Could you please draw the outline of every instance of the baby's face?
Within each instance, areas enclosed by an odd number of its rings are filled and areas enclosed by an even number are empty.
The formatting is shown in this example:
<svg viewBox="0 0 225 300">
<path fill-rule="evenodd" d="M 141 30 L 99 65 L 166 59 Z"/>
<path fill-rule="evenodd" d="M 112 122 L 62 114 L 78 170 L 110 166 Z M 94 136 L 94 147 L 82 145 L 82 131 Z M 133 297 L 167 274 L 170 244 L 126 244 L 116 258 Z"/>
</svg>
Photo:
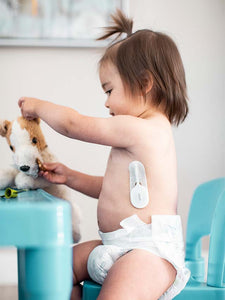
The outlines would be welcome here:
<svg viewBox="0 0 225 300">
<path fill-rule="evenodd" d="M 140 99 L 134 98 L 134 99 L 129 95 L 125 91 L 123 83 L 117 69 L 113 64 L 109 62 L 110 63 L 104 63 L 100 68 L 100 80 L 104 91 L 107 95 L 107 99 L 105 105 L 109 110 L 110 115 L 114 116 L 117 115 L 128 115 L 137 116 L 141 114 L 143 109 L 142 104 L 144 104 L 144 101 L 140 101 Z"/>
</svg>

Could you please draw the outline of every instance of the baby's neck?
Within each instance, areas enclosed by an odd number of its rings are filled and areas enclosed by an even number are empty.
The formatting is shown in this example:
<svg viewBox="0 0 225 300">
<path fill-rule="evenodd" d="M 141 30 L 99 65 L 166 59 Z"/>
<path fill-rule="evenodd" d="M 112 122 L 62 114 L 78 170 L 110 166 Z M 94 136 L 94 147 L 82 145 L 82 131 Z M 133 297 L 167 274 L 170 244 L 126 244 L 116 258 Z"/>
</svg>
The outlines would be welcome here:
<svg viewBox="0 0 225 300">
<path fill-rule="evenodd" d="M 145 119 L 149 119 L 155 117 L 159 117 L 167 119 L 166 115 L 160 110 L 156 109 L 149 108 L 145 110 L 139 115 L 137 116 L 140 118 Z"/>
</svg>

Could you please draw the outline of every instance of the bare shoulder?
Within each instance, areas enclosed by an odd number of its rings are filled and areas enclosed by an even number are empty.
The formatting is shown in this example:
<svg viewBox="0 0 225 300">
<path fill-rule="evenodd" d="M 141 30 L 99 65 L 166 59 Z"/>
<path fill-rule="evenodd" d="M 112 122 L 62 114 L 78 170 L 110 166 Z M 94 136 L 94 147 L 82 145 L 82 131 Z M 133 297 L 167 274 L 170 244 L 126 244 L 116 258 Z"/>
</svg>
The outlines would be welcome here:
<svg viewBox="0 0 225 300">
<path fill-rule="evenodd" d="M 153 117 L 146 119 L 138 117 L 136 117 L 128 115 L 119 115 L 112 118 L 111 117 L 112 122 L 116 122 L 118 126 L 118 127 L 123 128 L 128 128 L 131 133 L 137 133 L 148 134 L 165 133 L 170 130 L 171 126 L 169 122 L 166 118 L 162 117 Z"/>
<path fill-rule="evenodd" d="M 149 126 L 153 137 L 161 138 L 163 141 L 164 139 L 166 140 L 170 139 L 172 136 L 172 128 L 170 122 L 165 118 L 152 118 L 147 120 L 145 120 L 149 122 Z"/>
<path fill-rule="evenodd" d="M 173 142 L 173 137 L 171 125 L 169 121 L 166 118 L 162 117 L 155 117 L 147 119 L 136 118 L 135 127 L 134 131 L 138 140 L 142 141 L 146 144 L 155 148 L 156 147 L 166 147 L 172 140 Z"/>
<path fill-rule="evenodd" d="M 168 120 L 164 117 L 153 117 L 146 119 L 141 118 L 128 115 L 119 115 L 108 119 L 106 123 L 102 124 L 101 128 L 102 129 L 98 131 L 102 140 L 104 137 L 104 142 L 99 142 L 99 143 L 113 146 L 114 147 L 130 148 L 142 145 L 146 145 L 154 144 L 157 140 L 157 143 L 169 140 L 172 136 L 171 131 L 171 126 Z"/>
</svg>

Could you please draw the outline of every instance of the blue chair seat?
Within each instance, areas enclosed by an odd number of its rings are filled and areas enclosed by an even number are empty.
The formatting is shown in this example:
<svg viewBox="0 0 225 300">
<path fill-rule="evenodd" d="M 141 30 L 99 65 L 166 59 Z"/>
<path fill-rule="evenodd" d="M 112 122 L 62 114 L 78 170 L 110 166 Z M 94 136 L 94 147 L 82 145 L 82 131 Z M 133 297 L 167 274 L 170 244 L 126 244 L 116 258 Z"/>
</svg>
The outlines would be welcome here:
<svg viewBox="0 0 225 300">
<path fill-rule="evenodd" d="M 98 284 L 90 280 L 85 280 L 83 286 L 83 294 L 82 299 L 89 300 L 97 299 L 97 298 L 99 294 L 101 289 L 101 285 Z"/>
<path fill-rule="evenodd" d="M 195 280 L 191 278 L 182 292 L 173 299 L 176 300 L 190 300 L 194 299 L 203 300 L 207 300 L 207 299 L 211 300 L 215 299 L 216 300 L 224 300 L 225 298 L 225 285 L 224 288 L 220 288 L 207 285 L 207 283 L 205 282 L 198 282 Z"/>
</svg>

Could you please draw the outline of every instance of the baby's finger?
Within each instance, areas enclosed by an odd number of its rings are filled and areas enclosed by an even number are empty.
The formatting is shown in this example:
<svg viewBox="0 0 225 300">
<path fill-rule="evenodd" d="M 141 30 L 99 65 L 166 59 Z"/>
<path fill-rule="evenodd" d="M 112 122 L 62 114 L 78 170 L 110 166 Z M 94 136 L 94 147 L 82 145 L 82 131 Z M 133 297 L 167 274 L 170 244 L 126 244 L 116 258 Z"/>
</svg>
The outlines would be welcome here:
<svg viewBox="0 0 225 300">
<path fill-rule="evenodd" d="M 54 173 L 46 171 L 45 173 L 44 171 L 43 177 L 48 181 L 52 183 L 58 183 L 56 179 L 57 178 Z"/>
<path fill-rule="evenodd" d="M 43 172 L 43 177 L 49 181 L 51 181 L 52 175 L 52 174 L 47 171 Z"/>
<path fill-rule="evenodd" d="M 43 165 L 46 170 L 50 171 L 54 171 L 56 169 L 57 165 L 56 163 L 44 163 Z"/>
<path fill-rule="evenodd" d="M 42 177 L 44 173 L 43 171 L 39 171 L 38 174 L 39 177 Z"/>
</svg>

